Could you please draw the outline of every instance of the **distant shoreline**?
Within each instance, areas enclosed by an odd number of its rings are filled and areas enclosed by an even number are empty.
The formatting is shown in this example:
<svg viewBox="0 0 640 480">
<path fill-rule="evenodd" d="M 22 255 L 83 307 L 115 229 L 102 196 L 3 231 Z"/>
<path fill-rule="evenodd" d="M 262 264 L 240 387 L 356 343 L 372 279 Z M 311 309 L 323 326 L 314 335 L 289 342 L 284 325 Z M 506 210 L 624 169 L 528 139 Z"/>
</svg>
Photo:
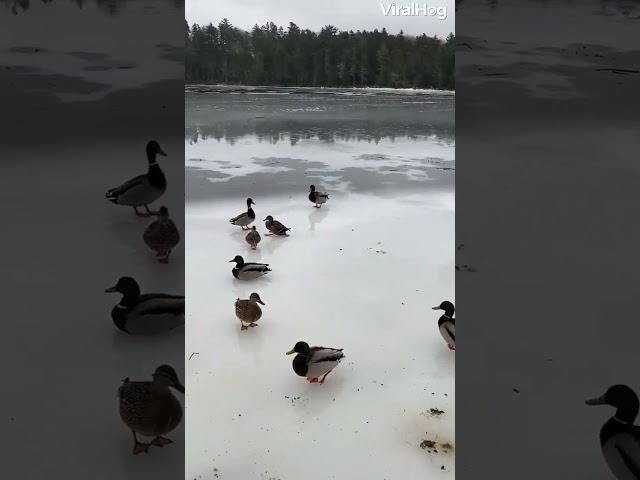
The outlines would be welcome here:
<svg viewBox="0 0 640 480">
<path fill-rule="evenodd" d="M 297 86 L 262 86 L 214 84 L 204 84 L 197 83 L 193 84 L 185 84 L 185 93 L 222 93 L 245 94 L 307 94 L 311 93 L 315 94 L 338 95 L 361 95 L 368 96 L 384 94 L 417 95 L 440 95 L 455 96 L 455 90 L 449 90 L 410 88 L 376 87 L 331 87 Z"/>
</svg>

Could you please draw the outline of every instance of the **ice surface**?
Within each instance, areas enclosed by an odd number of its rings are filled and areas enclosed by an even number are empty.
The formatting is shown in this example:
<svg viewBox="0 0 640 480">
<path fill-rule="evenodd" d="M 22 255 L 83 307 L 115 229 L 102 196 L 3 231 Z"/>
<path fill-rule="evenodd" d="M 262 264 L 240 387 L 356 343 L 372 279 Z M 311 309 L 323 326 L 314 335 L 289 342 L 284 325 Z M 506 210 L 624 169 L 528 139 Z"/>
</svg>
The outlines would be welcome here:
<svg viewBox="0 0 640 480">
<path fill-rule="evenodd" d="M 418 446 L 426 437 L 454 444 L 454 354 L 447 349 L 437 329 L 437 314 L 428 308 L 453 295 L 454 230 L 453 197 L 452 193 L 419 193 L 391 199 L 367 195 L 334 196 L 322 209 L 315 209 L 303 192 L 297 196 L 257 198 L 257 215 L 261 219 L 269 213 L 292 228 L 290 238 L 267 237 L 263 222 L 256 222 L 264 238 L 254 253 L 243 239 L 246 234 L 226 221 L 242 204 L 241 200 L 189 205 L 187 216 L 187 267 L 188 321 L 186 356 L 196 353 L 188 363 L 188 421 L 187 470 L 193 478 L 219 468 L 226 478 L 293 478 L 301 476 L 312 479 L 375 478 L 452 478 L 453 456 L 427 453 Z M 346 358 L 327 378 L 325 385 L 310 385 L 291 370 L 292 357 L 284 354 L 298 341 L 345 349 Z M 255 290 L 266 304 L 258 327 L 242 332 L 234 313 L 235 298 L 247 298 Z M 265 277 L 248 283 L 233 279 L 228 261 L 239 253 L 248 261 L 268 262 L 274 270 Z M 436 419 L 426 413 L 433 406 L 446 412 Z"/>
<path fill-rule="evenodd" d="M 405 172 L 395 172 L 384 189 L 369 188 L 383 176 L 379 166 L 395 162 L 413 164 L 414 150 L 422 149 L 421 157 L 435 155 L 439 144 L 425 136 L 397 141 L 359 142 L 352 140 L 310 138 L 292 145 L 283 131 L 283 142 L 260 142 L 251 130 L 238 129 L 233 139 L 186 141 L 187 158 L 199 158 L 198 170 L 221 180 L 200 185 L 202 193 L 187 203 L 186 218 L 187 363 L 187 478 L 210 478 L 213 473 L 228 479 L 413 479 L 454 477 L 454 453 L 436 445 L 437 453 L 423 442 L 429 439 L 455 448 L 454 426 L 455 408 L 454 374 L 456 354 L 448 350 L 437 328 L 438 313 L 429 308 L 445 299 L 454 300 L 454 197 L 450 170 L 408 186 Z M 292 371 L 292 357 L 284 354 L 298 341 L 344 349 L 346 357 L 322 385 L 311 385 Z M 255 252 L 250 249 L 240 228 L 230 225 L 228 219 L 244 210 L 247 195 L 253 198 L 262 241 Z M 266 304 L 258 327 L 242 331 L 233 311 L 236 298 L 246 298 L 255 290 Z M 242 254 L 246 260 L 269 263 L 273 271 L 259 280 L 243 282 L 233 278 L 229 259 Z M 289 238 L 266 236 L 263 218 L 270 214 L 293 229 Z M 329 190 L 331 199 L 319 210 L 307 200 L 309 177 L 321 189 Z M 284 170 L 264 171 L 256 154 L 277 157 Z M 453 165 L 451 134 L 440 155 Z M 364 185 L 344 179 L 366 177 Z M 187 176 L 187 190 L 196 182 Z M 341 127 L 347 130 L 354 125 L 345 122 Z M 445 411 L 434 415 L 431 408 Z"/>
</svg>

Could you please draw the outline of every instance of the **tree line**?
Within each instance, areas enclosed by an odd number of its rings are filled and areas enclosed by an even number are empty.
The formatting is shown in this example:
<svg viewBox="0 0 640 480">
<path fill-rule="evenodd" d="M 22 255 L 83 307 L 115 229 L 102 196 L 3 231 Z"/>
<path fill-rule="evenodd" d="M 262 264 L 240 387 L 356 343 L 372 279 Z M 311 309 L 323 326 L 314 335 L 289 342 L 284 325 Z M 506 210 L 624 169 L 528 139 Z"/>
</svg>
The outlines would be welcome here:
<svg viewBox="0 0 640 480">
<path fill-rule="evenodd" d="M 386 29 L 369 31 L 340 31 L 332 26 L 326 26 L 318 33 L 290 23 L 286 30 L 270 22 L 262 26 L 255 25 L 250 33 L 235 27 L 225 18 L 217 25 L 189 25 L 185 19 L 186 71 L 186 83 L 213 83 L 253 85 L 349 87 L 379 87 L 455 89 L 454 67 L 455 63 L 455 37 L 452 33 L 445 39 L 425 35 L 413 36 L 387 33 Z"/>
</svg>

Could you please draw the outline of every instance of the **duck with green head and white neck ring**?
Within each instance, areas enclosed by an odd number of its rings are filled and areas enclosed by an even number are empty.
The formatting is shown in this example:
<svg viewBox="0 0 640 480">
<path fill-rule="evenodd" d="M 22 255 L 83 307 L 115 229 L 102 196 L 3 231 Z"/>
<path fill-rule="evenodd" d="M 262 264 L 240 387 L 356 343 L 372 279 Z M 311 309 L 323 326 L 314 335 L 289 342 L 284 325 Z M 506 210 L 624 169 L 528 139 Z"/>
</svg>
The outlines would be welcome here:
<svg viewBox="0 0 640 480">
<path fill-rule="evenodd" d="M 236 266 L 232 269 L 232 273 L 235 278 L 241 280 L 250 280 L 262 277 L 273 270 L 269 269 L 269 264 L 250 262 L 245 262 L 242 256 L 238 255 L 228 262 L 235 262 Z"/>
<path fill-rule="evenodd" d="M 327 202 L 329 198 L 328 193 L 324 192 L 320 192 L 316 191 L 316 187 L 314 185 L 310 185 L 310 192 L 308 197 L 311 202 L 314 203 L 316 208 L 321 208 L 321 205 Z"/>
<path fill-rule="evenodd" d="M 152 381 L 131 381 L 127 377 L 123 382 L 118 391 L 120 417 L 133 433 L 134 441 L 133 454 L 146 453 L 151 445 L 159 447 L 172 443 L 170 439 L 163 436 L 174 430 L 180 423 L 183 416 L 183 412 L 181 404 L 171 391 L 170 387 L 184 394 L 185 389 L 179 380 L 176 371 L 169 365 L 161 365 L 155 370 Z M 137 435 L 153 437 L 152 441 L 148 443 L 140 442 Z"/>
<path fill-rule="evenodd" d="M 449 350 L 455 350 L 455 318 L 454 316 L 455 308 L 452 302 L 448 301 L 443 301 L 440 305 L 432 307 L 433 310 L 443 310 L 444 312 L 438 321 L 439 330 L 442 336 L 447 343 Z"/>
<path fill-rule="evenodd" d="M 247 206 L 247 211 L 240 214 L 235 217 L 230 219 L 230 223 L 237 226 L 241 226 L 242 230 L 248 230 L 248 225 L 252 223 L 255 219 L 256 215 L 254 211 L 251 207 L 252 205 L 256 205 L 254 201 L 250 198 L 247 198 L 246 202 Z"/>
<path fill-rule="evenodd" d="M 111 314 L 114 325 L 125 333 L 137 335 L 150 335 L 168 332 L 184 326 L 185 322 L 185 297 L 181 295 L 174 295 L 158 293 L 141 294 L 140 288 L 136 280 L 131 277 L 121 277 L 115 286 L 104 290 L 109 293 L 117 292 L 123 295 L 121 300 L 112 310 Z"/>
<path fill-rule="evenodd" d="M 298 341 L 290 351 L 286 352 L 286 355 L 297 354 L 292 363 L 293 370 L 298 376 L 306 377 L 309 383 L 318 383 L 323 384 L 327 376 L 342 360 L 345 356 L 342 349 L 338 349 L 318 346 L 310 347 L 308 343 L 303 341 Z"/>
<path fill-rule="evenodd" d="M 633 425 L 640 408 L 640 403 L 637 395 L 628 385 L 612 385 L 602 396 L 585 401 L 588 406 L 607 405 L 616 408 L 615 415 L 605 422 L 600 431 L 600 442 L 603 455 L 607 464 L 614 475 L 619 480 L 635 480 L 640 479 L 640 426 Z"/>
<path fill-rule="evenodd" d="M 153 140 L 146 145 L 146 152 L 148 160 L 148 170 L 146 174 L 139 175 L 118 186 L 107 191 L 106 196 L 107 200 L 115 204 L 129 206 L 133 208 L 136 215 L 141 216 L 149 216 L 157 214 L 149 209 L 149 205 L 163 195 L 167 187 L 167 183 L 166 178 L 156 159 L 157 155 L 166 156 L 166 153 L 162 149 L 157 141 Z M 144 207 L 147 213 L 140 213 L 137 207 Z"/>
</svg>

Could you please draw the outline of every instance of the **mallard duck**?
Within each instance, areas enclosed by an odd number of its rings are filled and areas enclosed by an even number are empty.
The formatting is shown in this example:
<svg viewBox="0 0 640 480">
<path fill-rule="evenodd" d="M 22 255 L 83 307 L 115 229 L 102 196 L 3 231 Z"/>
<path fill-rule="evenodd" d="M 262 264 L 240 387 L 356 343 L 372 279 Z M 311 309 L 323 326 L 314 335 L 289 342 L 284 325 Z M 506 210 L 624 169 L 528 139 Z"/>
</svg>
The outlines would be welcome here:
<svg viewBox="0 0 640 480">
<path fill-rule="evenodd" d="M 241 322 L 241 330 L 245 330 L 251 327 L 256 327 L 255 323 L 262 317 L 262 310 L 258 304 L 265 305 L 261 299 L 258 293 L 251 293 L 249 299 L 237 299 L 235 303 L 235 311 L 236 315 Z"/>
<path fill-rule="evenodd" d="M 130 206 L 133 207 L 135 214 L 139 216 L 150 216 L 156 214 L 150 210 L 148 205 L 162 196 L 166 189 L 167 184 L 165 176 L 155 159 L 157 155 L 167 156 L 161 148 L 157 141 L 153 140 L 147 143 L 146 150 L 149 164 L 148 173 L 137 176 L 117 187 L 108 190 L 105 197 L 114 204 Z M 145 207 L 147 213 L 140 213 L 137 207 Z"/>
<path fill-rule="evenodd" d="M 273 216 L 269 215 L 264 219 L 266 228 L 271 232 L 265 235 L 287 236 L 287 231 L 290 231 L 291 229 L 287 227 L 280 222 L 276 220 L 274 220 Z"/>
<path fill-rule="evenodd" d="M 173 221 L 169 218 L 169 213 L 167 207 L 163 206 L 159 209 L 159 218 L 151 223 L 144 232 L 143 237 L 144 241 L 149 248 L 155 251 L 160 263 L 167 263 L 172 249 L 179 243 L 180 235 L 177 227 Z"/>
<path fill-rule="evenodd" d="M 324 383 L 326 377 L 341 361 L 344 358 L 343 349 L 337 349 L 317 346 L 311 347 L 306 342 L 300 341 L 295 344 L 292 350 L 285 353 L 288 355 L 297 353 L 292 363 L 293 369 L 296 374 L 307 378 L 310 383 Z"/>
<path fill-rule="evenodd" d="M 587 405 L 608 405 L 617 408 L 615 415 L 604 424 L 600 431 L 600 443 L 605 460 L 615 477 L 620 480 L 631 480 L 640 478 L 640 427 L 633 424 L 639 411 L 639 402 L 638 397 L 632 389 L 625 385 L 613 385 L 601 397 L 585 401 Z"/>
<path fill-rule="evenodd" d="M 454 313 L 455 309 L 453 303 L 444 300 L 440 305 L 432 307 L 433 310 L 444 310 L 444 314 L 439 318 L 438 323 L 439 329 L 442 336 L 447 343 L 450 350 L 455 350 L 455 322 Z"/>
<path fill-rule="evenodd" d="M 249 197 L 246 202 L 247 204 L 247 211 L 229 220 L 232 224 L 237 226 L 241 226 L 243 230 L 247 230 L 249 225 L 255 220 L 255 213 L 251 207 L 251 205 L 256 205 L 254 201 Z"/>
<path fill-rule="evenodd" d="M 108 288 L 104 292 L 118 292 L 123 294 L 121 301 L 112 310 L 111 314 L 114 324 L 121 330 L 130 334 L 149 335 L 173 330 L 184 325 L 185 301 L 185 296 L 162 294 L 145 294 L 141 295 L 138 283 L 132 277 L 121 277 L 115 286 Z"/>
<path fill-rule="evenodd" d="M 262 276 L 273 270 L 269 269 L 269 264 L 255 263 L 245 263 L 243 257 L 238 255 L 228 262 L 236 262 L 236 267 L 232 269 L 232 273 L 235 278 L 242 280 L 254 279 Z"/>
<path fill-rule="evenodd" d="M 146 453 L 151 445 L 161 447 L 173 442 L 169 439 L 162 436 L 173 430 L 179 425 L 183 415 L 182 405 L 171 391 L 170 387 L 184 394 L 185 388 L 180 382 L 174 369 L 168 365 L 161 365 L 155 370 L 152 381 L 137 381 L 133 382 L 126 378 L 118 390 L 120 416 L 123 421 L 132 431 L 134 439 L 133 454 Z M 150 443 L 143 443 L 138 440 L 137 434 L 149 437 L 154 437 Z"/>
<path fill-rule="evenodd" d="M 257 230 L 255 226 L 253 226 L 250 231 L 246 236 L 245 238 L 246 242 L 250 245 L 252 249 L 256 249 L 257 245 L 261 241 L 261 237 Z"/>
<path fill-rule="evenodd" d="M 329 197 L 328 193 L 324 192 L 325 193 L 316 192 L 316 187 L 313 185 L 310 186 L 309 200 L 314 203 L 316 208 L 320 208 L 322 204 L 326 203 L 328 201 Z"/>
</svg>

